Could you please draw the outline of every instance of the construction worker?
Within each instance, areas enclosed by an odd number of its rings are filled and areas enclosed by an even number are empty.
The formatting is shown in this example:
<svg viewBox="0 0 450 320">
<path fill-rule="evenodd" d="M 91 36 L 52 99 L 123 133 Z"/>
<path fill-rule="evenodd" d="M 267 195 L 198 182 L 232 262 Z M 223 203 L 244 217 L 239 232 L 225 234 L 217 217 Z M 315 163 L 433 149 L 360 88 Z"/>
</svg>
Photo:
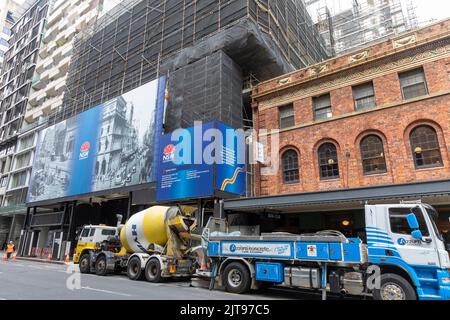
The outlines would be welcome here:
<svg viewBox="0 0 450 320">
<path fill-rule="evenodd" d="M 12 258 L 13 255 L 15 251 L 15 246 L 13 242 L 14 241 L 10 241 L 7 245 L 7 247 L 6 251 L 7 257 L 8 259 Z"/>
</svg>

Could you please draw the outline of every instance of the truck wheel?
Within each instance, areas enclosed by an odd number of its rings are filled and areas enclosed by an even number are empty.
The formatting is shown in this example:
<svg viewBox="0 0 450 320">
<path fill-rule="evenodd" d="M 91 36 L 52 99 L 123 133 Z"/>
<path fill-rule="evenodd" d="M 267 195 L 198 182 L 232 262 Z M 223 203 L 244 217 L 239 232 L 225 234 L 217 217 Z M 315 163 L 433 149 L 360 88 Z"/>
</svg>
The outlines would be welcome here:
<svg viewBox="0 0 450 320">
<path fill-rule="evenodd" d="M 157 283 L 161 282 L 162 278 L 161 271 L 161 266 L 159 261 L 155 259 L 151 259 L 147 264 L 145 270 L 145 276 L 148 282 Z"/>
<path fill-rule="evenodd" d="M 226 266 L 223 274 L 223 278 L 225 283 L 225 287 L 226 291 L 232 293 L 241 294 L 249 291 L 251 284 L 251 279 L 250 274 L 246 266 L 238 262 L 233 262 Z"/>
<path fill-rule="evenodd" d="M 381 279 L 381 289 L 377 290 L 374 290 L 373 295 L 375 300 L 417 300 L 416 292 L 409 282 L 401 276 L 394 274 L 382 274 Z"/>
<path fill-rule="evenodd" d="M 85 274 L 91 273 L 90 272 L 90 254 L 88 253 L 84 253 L 81 257 L 79 261 L 79 267 L 80 273 Z"/>
<path fill-rule="evenodd" d="M 102 276 L 106 276 L 107 272 L 107 268 L 106 257 L 103 255 L 102 255 L 96 259 L 95 270 L 97 275 Z"/>
<path fill-rule="evenodd" d="M 142 273 L 141 262 L 139 258 L 135 256 L 136 257 L 131 258 L 129 262 L 128 263 L 127 270 L 127 274 L 130 280 L 136 281 L 142 279 Z"/>
</svg>

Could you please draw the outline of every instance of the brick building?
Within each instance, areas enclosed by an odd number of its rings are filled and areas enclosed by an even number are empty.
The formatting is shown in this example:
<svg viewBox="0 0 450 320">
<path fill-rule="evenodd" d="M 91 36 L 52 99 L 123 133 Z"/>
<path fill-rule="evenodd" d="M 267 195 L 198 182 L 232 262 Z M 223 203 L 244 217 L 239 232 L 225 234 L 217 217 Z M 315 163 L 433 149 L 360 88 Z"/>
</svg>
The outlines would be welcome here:
<svg viewBox="0 0 450 320">
<path fill-rule="evenodd" d="M 254 186 L 256 194 L 259 198 L 227 202 L 224 207 L 229 210 L 248 211 L 253 200 L 253 207 L 264 207 L 276 213 L 337 210 L 343 212 L 360 208 L 365 201 L 388 202 L 403 199 L 421 199 L 436 206 L 442 214 L 441 228 L 450 228 L 448 221 L 450 207 L 450 20 L 445 20 L 425 28 L 396 37 L 260 84 L 253 93 L 255 126 L 260 135 L 268 135 L 262 129 L 280 129 L 279 169 L 276 175 L 261 175 L 261 170 L 276 163 L 270 156 L 272 150 L 269 143 L 266 154 L 266 163 L 257 166 Z"/>
</svg>

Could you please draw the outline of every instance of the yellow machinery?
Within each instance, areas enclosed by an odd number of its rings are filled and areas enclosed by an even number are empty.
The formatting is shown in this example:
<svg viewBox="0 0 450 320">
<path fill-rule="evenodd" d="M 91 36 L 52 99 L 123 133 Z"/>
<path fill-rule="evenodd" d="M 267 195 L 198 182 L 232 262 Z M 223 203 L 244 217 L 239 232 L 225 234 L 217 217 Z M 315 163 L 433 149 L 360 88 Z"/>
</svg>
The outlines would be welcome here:
<svg viewBox="0 0 450 320">
<path fill-rule="evenodd" d="M 145 275 L 148 281 L 157 282 L 163 278 L 181 276 L 189 276 L 195 271 L 196 261 L 193 255 L 201 247 L 193 247 L 193 242 L 202 240 L 200 236 L 192 233 L 197 224 L 194 216 L 195 208 L 189 207 L 174 207 L 154 206 L 132 216 L 124 226 L 119 223 L 117 227 L 95 226 L 85 226 L 78 241 L 74 262 L 79 264 L 81 273 L 95 272 L 99 275 L 105 275 L 109 272 L 119 272 L 126 269 L 130 279 L 137 280 Z"/>
</svg>

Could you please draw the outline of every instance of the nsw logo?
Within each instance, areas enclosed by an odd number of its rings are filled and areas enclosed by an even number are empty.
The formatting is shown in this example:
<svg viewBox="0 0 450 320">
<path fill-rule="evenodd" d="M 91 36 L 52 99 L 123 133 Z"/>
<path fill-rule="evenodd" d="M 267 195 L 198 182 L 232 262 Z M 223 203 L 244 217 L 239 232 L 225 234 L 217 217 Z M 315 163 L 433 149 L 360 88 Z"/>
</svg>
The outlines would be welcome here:
<svg viewBox="0 0 450 320">
<path fill-rule="evenodd" d="M 80 150 L 80 154 L 79 159 L 82 160 L 87 159 L 89 155 L 89 153 L 91 146 L 89 142 L 84 142 L 81 147 Z"/>
<path fill-rule="evenodd" d="M 231 244 L 233 245 L 230 245 L 230 252 L 234 253 L 235 251 L 236 253 L 237 248 L 235 244 Z"/>
<path fill-rule="evenodd" d="M 404 246 L 408 243 L 407 242 L 404 238 L 399 238 L 398 241 L 397 241 L 400 246 Z"/>
<path fill-rule="evenodd" d="M 171 162 L 173 161 L 175 157 L 175 153 L 176 149 L 175 145 L 171 144 L 165 147 L 163 151 L 163 161 L 164 163 Z"/>
</svg>

